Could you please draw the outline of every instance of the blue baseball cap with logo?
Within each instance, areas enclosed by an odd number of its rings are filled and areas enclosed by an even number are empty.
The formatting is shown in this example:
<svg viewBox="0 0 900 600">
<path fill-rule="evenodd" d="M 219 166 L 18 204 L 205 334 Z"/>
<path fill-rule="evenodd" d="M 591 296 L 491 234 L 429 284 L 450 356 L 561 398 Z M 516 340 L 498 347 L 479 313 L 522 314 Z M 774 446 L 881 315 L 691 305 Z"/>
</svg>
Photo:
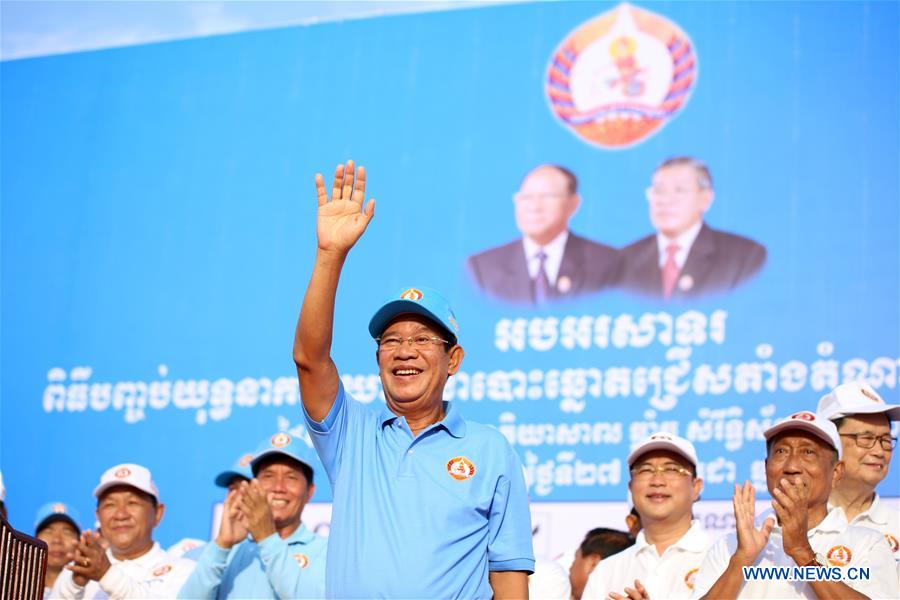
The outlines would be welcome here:
<svg viewBox="0 0 900 600">
<path fill-rule="evenodd" d="M 415 288 L 407 287 L 391 297 L 386 303 L 381 306 L 371 319 L 368 327 L 370 335 L 374 338 L 379 337 L 390 322 L 399 315 L 408 314 L 415 314 L 423 316 L 432 321 L 448 332 L 451 337 L 450 341 L 455 344 L 458 338 L 459 326 L 448 301 L 439 293 L 431 289 L 423 287 Z"/>
<path fill-rule="evenodd" d="M 235 478 L 243 479 L 248 481 L 254 477 L 250 465 L 253 458 L 253 454 L 248 453 L 241 456 L 230 469 L 220 472 L 215 478 L 214 482 L 216 486 L 226 488 L 232 483 Z"/>
<path fill-rule="evenodd" d="M 69 523 L 80 536 L 81 531 L 77 522 L 80 518 L 78 512 L 69 505 L 61 502 L 50 502 L 40 507 L 35 518 L 35 536 L 44 528 L 55 522 L 61 521 Z"/>
<path fill-rule="evenodd" d="M 289 458 L 299 463 L 305 468 L 308 481 L 312 484 L 315 467 L 314 451 L 307 445 L 303 439 L 286 432 L 281 431 L 271 436 L 261 443 L 254 454 L 250 464 L 253 476 L 258 474 L 260 463 L 268 457 L 281 455 Z"/>
</svg>

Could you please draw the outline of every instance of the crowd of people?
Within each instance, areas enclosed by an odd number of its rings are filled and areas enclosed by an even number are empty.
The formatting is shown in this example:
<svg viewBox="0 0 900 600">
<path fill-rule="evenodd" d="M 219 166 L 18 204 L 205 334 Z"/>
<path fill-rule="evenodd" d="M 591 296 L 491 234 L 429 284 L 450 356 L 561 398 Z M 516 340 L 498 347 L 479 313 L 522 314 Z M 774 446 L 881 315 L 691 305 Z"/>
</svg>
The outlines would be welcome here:
<svg viewBox="0 0 900 600">
<path fill-rule="evenodd" d="M 294 351 L 307 430 L 333 490 L 332 520 L 327 540 L 305 528 L 301 514 L 315 491 L 312 449 L 288 433 L 276 433 L 214 480 L 227 491 L 216 538 L 181 555 L 164 551 L 152 536 L 166 509 L 149 469 L 135 464 L 117 464 L 103 473 L 95 490 L 97 527 L 82 531 L 78 515 L 61 502 L 41 507 L 34 532 L 49 545 L 48 598 L 529 598 L 641 599 L 688 598 L 900 598 L 899 515 L 886 507 L 875 490 L 887 474 L 895 443 L 890 422 L 900 420 L 900 406 L 889 405 L 866 383 L 846 382 L 821 399 L 817 408 L 790 414 L 766 430 L 765 476 L 771 507 L 760 514 L 752 484 L 735 485 L 733 500 L 735 531 L 717 540 L 693 518 L 693 506 L 703 491 L 698 454 L 691 441 L 670 433 L 655 433 L 634 447 L 627 457 L 632 512 L 622 518 L 628 530 L 592 529 L 568 559 L 535 562 L 528 497 L 521 461 L 504 437 L 492 427 L 465 420 L 454 404 L 443 401 L 444 385 L 465 359 L 454 312 L 440 293 L 424 288 L 404 288 L 376 311 L 369 326 L 386 402 L 376 409 L 355 400 L 343 387 L 331 354 L 335 300 L 344 261 L 375 215 L 375 201 L 364 202 L 366 171 L 349 162 L 336 168 L 330 196 L 321 175 L 316 176 L 318 206 L 316 259 L 296 328 Z"/>
</svg>

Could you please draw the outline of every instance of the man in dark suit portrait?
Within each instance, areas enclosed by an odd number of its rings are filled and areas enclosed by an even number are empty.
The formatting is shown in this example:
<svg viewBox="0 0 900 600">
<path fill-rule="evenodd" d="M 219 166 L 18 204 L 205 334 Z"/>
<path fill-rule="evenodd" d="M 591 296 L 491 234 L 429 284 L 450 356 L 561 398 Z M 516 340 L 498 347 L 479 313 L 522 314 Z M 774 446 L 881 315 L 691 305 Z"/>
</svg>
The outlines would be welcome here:
<svg viewBox="0 0 900 600">
<path fill-rule="evenodd" d="M 613 248 L 576 235 L 569 230 L 569 222 L 580 205 L 576 176 L 566 168 L 555 165 L 541 165 L 529 172 L 522 181 L 519 191 L 513 195 L 516 224 L 523 237 L 469 257 L 467 267 L 475 283 L 486 293 L 500 299 L 512 302 L 541 305 L 601 290 L 614 285 L 618 275 L 619 256 Z"/>
<path fill-rule="evenodd" d="M 622 288 L 641 294 L 671 300 L 684 299 L 731 291 L 754 276 L 765 265 L 766 248 L 747 238 L 713 229 L 704 222 L 704 215 L 712 204 L 714 193 L 711 175 L 705 164 L 692 157 L 676 157 L 665 161 L 654 172 L 651 186 L 646 190 L 651 221 L 657 232 L 621 249 L 623 263 L 620 284 Z"/>
</svg>

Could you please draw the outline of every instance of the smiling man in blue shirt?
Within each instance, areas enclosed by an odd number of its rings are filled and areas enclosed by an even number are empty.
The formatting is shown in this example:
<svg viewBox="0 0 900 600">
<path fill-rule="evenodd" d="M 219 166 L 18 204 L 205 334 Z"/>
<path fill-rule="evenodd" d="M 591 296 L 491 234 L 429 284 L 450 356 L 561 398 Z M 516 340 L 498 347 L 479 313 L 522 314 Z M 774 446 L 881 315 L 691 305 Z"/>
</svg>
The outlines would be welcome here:
<svg viewBox="0 0 900 600">
<path fill-rule="evenodd" d="M 311 437 L 332 483 L 334 497 L 325 593 L 332 598 L 527 598 L 527 576 L 534 568 L 529 508 L 521 463 L 503 436 L 493 428 L 464 420 L 453 404 L 441 400 L 447 379 L 458 371 L 465 353 L 456 340 L 458 327 L 450 307 L 439 294 L 423 288 L 408 288 L 380 308 L 370 321 L 369 331 L 377 344 L 376 356 L 387 405 L 376 411 L 356 401 L 344 390 L 330 354 L 336 292 L 343 262 L 374 216 L 374 200 L 364 206 L 365 170 L 360 166 L 354 181 L 353 161 L 336 169 L 330 202 L 321 175 L 316 176 L 318 203 L 318 246 L 314 267 L 297 326 L 294 351 L 305 414 Z"/>
</svg>

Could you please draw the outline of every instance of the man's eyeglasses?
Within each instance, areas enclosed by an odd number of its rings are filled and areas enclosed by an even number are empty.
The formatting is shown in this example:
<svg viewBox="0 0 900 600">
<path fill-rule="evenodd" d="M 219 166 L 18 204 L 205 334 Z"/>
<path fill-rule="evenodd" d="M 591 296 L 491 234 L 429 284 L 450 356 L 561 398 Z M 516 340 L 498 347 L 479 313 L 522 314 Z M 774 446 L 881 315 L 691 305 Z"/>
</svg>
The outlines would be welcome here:
<svg viewBox="0 0 900 600">
<path fill-rule="evenodd" d="M 678 480 L 686 476 L 691 475 L 691 471 L 678 465 L 672 464 L 668 464 L 654 467 L 654 466 L 647 464 L 632 468 L 630 471 L 632 475 L 633 479 L 649 480 L 657 473 L 661 474 L 666 480 Z"/>
<path fill-rule="evenodd" d="M 874 447 L 876 440 L 880 443 L 882 449 L 887 451 L 894 449 L 897 443 L 897 438 L 887 434 L 879 436 L 869 433 L 861 433 L 849 434 L 841 433 L 840 436 L 854 438 L 856 445 L 861 448 L 866 449 L 870 449 Z"/>
<path fill-rule="evenodd" d="M 391 335 L 377 338 L 378 350 L 388 352 L 397 350 L 404 342 L 408 342 L 410 345 L 418 350 L 426 350 L 430 348 L 434 345 L 449 344 L 450 342 L 435 336 L 424 334 L 419 334 L 414 336 L 403 337 L 395 335 Z"/>
</svg>

